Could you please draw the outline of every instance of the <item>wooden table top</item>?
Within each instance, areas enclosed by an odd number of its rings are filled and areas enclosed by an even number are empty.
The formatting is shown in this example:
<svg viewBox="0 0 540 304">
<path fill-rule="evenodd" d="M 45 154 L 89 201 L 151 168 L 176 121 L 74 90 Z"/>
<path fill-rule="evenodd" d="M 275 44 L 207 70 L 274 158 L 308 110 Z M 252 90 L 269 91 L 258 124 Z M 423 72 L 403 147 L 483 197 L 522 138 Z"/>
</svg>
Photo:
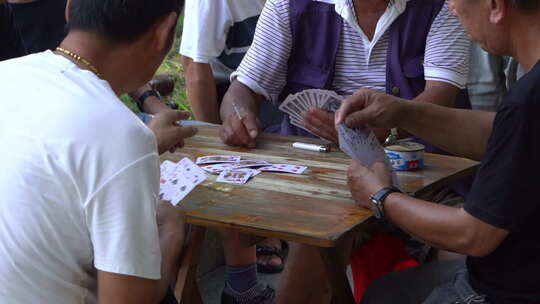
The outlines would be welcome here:
<svg viewBox="0 0 540 304">
<path fill-rule="evenodd" d="M 251 149 L 227 146 L 219 139 L 218 127 L 210 126 L 198 126 L 199 130 L 198 135 L 186 141 L 185 147 L 174 153 L 165 153 L 160 160 L 178 161 L 187 156 L 194 161 L 197 157 L 211 155 L 238 155 L 245 159 L 261 159 L 278 164 L 295 164 L 307 166 L 308 170 L 302 175 L 264 172 L 243 185 L 234 185 L 214 182 L 217 176 L 208 174 L 208 180 L 199 186 L 182 201 L 186 214 L 188 223 L 211 227 L 232 228 L 251 234 L 300 242 L 321 247 L 333 247 L 346 234 L 356 228 L 371 216 L 371 212 L 355 205 L 348 190 L 346 172 L 351 161 L 346 154 L 336 149 L 329 153 L 312 152 L 292 148 L 292 143 L 297 141 L 313 143 L 320 143 L 320 139 L 264 134 L 259 138 L 257 149 Z M 398 176 L 403 190 L 417 196 L 444 185 L 461 177 L 473 174 L 479 163 L 467 159 L 438 155 L 426 154 L 425 161 L 426 169 L 414 172 L 399 172 Z"/>
</svg>

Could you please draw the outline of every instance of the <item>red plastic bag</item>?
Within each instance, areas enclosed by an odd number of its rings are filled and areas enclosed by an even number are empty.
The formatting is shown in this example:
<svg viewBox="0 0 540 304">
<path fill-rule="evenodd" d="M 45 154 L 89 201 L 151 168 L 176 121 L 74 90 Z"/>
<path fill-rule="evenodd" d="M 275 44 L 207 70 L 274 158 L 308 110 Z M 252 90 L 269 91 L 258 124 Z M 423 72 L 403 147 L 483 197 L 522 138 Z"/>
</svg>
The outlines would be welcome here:
<svg viewBox="0 0 540 304">
<path fill-rule="evenodd" d="M 372 237 L 365 245 L 351 253 L 351 265 L 354 283 L 354 292 L 356 303 L 360 302 L 368 286 L 371 282 L 388 273 L 402 270 L 413 267 L 418 266 L 417 261 L 412 258 L 407 254 L 404 241 L 396 237 L 380 233 L 376 233 Z"/>
</svg>

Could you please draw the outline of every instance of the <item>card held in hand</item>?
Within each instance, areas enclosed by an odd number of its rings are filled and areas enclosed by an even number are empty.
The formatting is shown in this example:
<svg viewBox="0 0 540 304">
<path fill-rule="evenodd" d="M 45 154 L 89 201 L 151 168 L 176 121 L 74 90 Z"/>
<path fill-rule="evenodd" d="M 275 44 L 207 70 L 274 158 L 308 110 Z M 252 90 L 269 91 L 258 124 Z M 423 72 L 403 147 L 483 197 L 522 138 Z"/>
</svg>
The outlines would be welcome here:
<svg viewBox="0 0 540 304">
<path fill-rule="evenodd" d="M 288 114 L 290 123 L 295 126 L 310 132 L 312 132 L 306 128 L 302 114 L 309 109 L 314 107 L 329 112 L 334 112 L 338 110 L 344 98 L 333 91 L 316 89 L 309 89 L 298 93 L 290 95 L 283 101 L 279 107 L 280 110 Z"/>
<path fill-rule="evenodd" d="M 344 124 L 341 124 L 337 126 L 339 137 L 339 145 L 341 150 L 354 160 L 359 162 L 365 166 L 370 167 L 376 162 L 380 162 L 384 163 L 388 170 L 392 171 L 392 182 L 394 186 L 399 187 L 399 183 L 396 174 L 393 170 L 390 162 L 384 150 L 371 130 L 367 128 L 362 128 L 352 129 Z"/>
</svg>

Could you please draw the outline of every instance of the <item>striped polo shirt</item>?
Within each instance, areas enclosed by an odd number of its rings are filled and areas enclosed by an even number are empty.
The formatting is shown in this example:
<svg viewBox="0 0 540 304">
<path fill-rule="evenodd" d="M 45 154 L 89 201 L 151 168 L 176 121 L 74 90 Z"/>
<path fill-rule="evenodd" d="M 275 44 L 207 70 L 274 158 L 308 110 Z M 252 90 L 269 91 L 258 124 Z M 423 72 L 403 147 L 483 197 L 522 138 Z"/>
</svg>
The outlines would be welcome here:
<svg viewBox="0 0 540 304">
<path fill-rule="evenodd" d="M 386 77 L 386 63 L 389 41 L 390 25 L 405 11 L 408 0 L 390 0 L 386 10 L 379 20 L 372 40 L 370 41 L 358 24 L 352 0 L 312 0 L 333 4 L 337 13 L 344 19 L 337 54 L 334 79 L 331 89 L 342 95 L 351 95 L 361 88 L 366 88 L 385 91 Z M 286 83 L 289 57 L 292 45 L 292 34 L 290 24 L 289 0 L 268 0 L 260 17 L 253 43 L 237 70 L 231 75 L 231 79 L 237 79 L 257 93 L 274 102 L 279 102 L 278 98 Z M 449 83 L 461 89 L 465 87 L 468 73 L 468 58 L 470 42 L 460 22 L 450 11 L 446 2 L 434 21 L 427 37 L 424 64 L 425 79 L 429 81 L 437 81 Z"/>
</svg>

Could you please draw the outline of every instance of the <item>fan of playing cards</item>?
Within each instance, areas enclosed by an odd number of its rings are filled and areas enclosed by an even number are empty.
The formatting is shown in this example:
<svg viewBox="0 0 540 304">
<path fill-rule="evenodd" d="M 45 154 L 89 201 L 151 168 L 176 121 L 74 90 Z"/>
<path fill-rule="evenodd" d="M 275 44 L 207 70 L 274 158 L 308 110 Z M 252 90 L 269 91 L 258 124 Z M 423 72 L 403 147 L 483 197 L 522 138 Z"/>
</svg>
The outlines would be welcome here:
<svg viewBox="0 0 540 304">
<path fill-rule="evenodd" d="M 244 184 L 254 177 L 263 172 L 276 172 L 298 174 L 303 174 L 308 167 L 288 164 L 272 164 L 263 160 L 242 160 L 240 156 L 219 155 L 221 156 L 206 156 L 197 158 L 196 164 L 187 158 L 182 159 L 178 164 L 170 161 L 164 161 L 161 165 L 160 194 L 160 199 L 169 201 L 175 206 L 190 193 L 193 189 L 207 178 L 205 171 L 214 174 L 219 174 L 215 182 L 235 184 Z"/>
<path fill-rule="evenodd" d="M 295 94 L 289 95 L 282 103 L 279 108 L 282 111 L 289 115 L 291 124 L 310 132 L 310 131 L 306 129 L 301 113 L 313 107 L 317 107 L 329 112 L 334 112 L 338 110 L 344 98 L 345 97 L 339 95 L 332 91 L 316 89 L 309 89 Z"/>
<path fill-rule="evenodd" d="M 362 128 L 352 129 L 341 123 L 337 128 L 338 129 L 340 149 L 350 157 L 366 166 L 370 166 L 376 162 L 383 162 L 390 171 L 392 171 L 392 182 L 395 187 L 399 187 L 398 180 L 396 174 L 393 170 L 390 162 L 383 148 L 371 130 L 367 128 Z"/>
</svg>

